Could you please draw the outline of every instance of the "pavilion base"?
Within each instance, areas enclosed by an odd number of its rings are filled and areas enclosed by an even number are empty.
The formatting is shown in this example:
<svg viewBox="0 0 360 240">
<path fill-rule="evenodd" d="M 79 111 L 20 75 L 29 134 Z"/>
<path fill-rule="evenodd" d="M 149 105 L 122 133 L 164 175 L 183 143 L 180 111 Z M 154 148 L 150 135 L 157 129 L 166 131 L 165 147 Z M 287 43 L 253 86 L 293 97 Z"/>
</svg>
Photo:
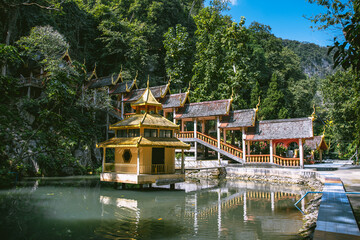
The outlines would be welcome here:
<svg viewBox="0 0 360 240">
<path fill-rule="evenodd" d="M 100 176 L 100 181 L 111 182 L 123 183 L 136 184 L 141 184 L 162 183 L 159 185 L 172 184 L 179 182 L 184 182 L 185 180 L 185 174 L 181 174 L 177 173 L 173 174 L 157 174 L 159 175 L 144 174 L 136 175 L 138 174 L 111 173 L 101 173 Z"/>
</svg>

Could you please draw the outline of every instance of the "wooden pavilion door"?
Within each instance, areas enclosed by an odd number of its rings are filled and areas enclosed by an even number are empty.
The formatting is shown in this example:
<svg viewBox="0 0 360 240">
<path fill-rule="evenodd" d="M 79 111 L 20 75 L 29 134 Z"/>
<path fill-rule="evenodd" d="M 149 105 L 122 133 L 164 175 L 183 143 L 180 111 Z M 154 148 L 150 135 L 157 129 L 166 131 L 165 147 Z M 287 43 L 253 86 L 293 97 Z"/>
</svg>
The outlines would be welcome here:
<svg viewBox="0 0 360 240">
<path fill-rule="evenodd" d="M 152 169 L 151 173 L 154 174 L 161 173 L 165 173 L 165 149 L 163 148 L 152 148 Z"/>
</svg>

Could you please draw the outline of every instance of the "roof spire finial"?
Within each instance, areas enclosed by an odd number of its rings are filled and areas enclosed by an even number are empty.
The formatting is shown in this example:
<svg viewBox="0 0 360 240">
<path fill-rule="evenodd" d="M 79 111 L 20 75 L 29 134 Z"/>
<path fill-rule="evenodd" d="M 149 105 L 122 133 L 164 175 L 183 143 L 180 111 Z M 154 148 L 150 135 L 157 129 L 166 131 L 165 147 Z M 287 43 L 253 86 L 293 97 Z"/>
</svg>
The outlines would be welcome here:
<svg viewBox="0 0 360 240">
<path fill-rule="evenodd" d="M 138 74 L 138 71 L 136 71 L 136 75 L 134 79 L 134 85 L 136 83 Z"/>
<path fill-rule="evenodd" d="M 168 81 L 168 83 L 169 85 L 172 79 L 170 74 L 170 77 Z"/>
<path fill-rule="evenodd" d="M 326 125 L 324 125 L 323 133 L 322 136 L 325 136 Z"/>
<path fill-rule="evenodd" d="M 234 91 L 232 87 L 232 91 L 230 99 L 233 100 Z"/>
<path fill-rule="evenodd" d="M 316 117 L 316 110 L 315 105 L 314 103 L 313 108 L 314 110 L 312 114 L 311 115 L 312 121 L 314 121 Z"/>
<path fill-rule="evenodd" d="M 189 84 L 187 92 L 189 92 L 191 87 L 191 82 L 189 80 Z"/>
<path fill-rule="evenodd" d="M 121 82 L 123 82 L 122 73 L 123 69 L 121 64 L 121 67 L 118 77 L 119 78 L 121 79 Z"/>
<path fill-rule="evenodd" d="M 259 108 L 261 100 L 261 98 L 259 95 L 258 100 L 258 105 L 257 103 L 255 111 L 257 112 Z"/>
<path fill-rule="evenodd" d="M 148 89 L 149 87 L 149 76 L 148 74 L 147 87 Z"/>
</svg>

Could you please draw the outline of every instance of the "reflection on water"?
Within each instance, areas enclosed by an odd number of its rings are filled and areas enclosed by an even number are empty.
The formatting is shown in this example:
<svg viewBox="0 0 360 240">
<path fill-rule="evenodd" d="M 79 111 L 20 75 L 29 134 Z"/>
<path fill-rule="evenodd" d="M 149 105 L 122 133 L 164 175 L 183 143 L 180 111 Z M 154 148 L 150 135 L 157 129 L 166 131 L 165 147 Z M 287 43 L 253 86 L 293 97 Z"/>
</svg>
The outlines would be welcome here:
<svg viewBox="0 0 360 240">
<path fill-rule="evenodd" d="M 80 179 L 72 180 L 65 180 L 59 179 L 55 181 L 46 181 L 42 180 L 34 181 L 29 185 L 10 190 L 0 190 L 0 235 L 6 239 L 297 239 L 296 234 L 302 223 L 302 215 L 293 205 L 307 190 L 296 186 L 288 186 L 240 181 L 228 181 L 220 184 L 216 182 L 183 183 L 177 186 L 177 190 L 171 191 L 167 189 L 117 190 L 102 185 L 97 181 L 84 180 Z"/>
</svg>

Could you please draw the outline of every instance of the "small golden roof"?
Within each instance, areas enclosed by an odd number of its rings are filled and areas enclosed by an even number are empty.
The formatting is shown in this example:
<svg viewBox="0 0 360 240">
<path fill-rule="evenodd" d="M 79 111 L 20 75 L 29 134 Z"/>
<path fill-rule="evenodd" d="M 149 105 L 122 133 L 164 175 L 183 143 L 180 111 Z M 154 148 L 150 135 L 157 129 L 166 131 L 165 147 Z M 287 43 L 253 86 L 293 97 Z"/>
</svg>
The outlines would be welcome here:
<svg viewBox="0 0 360 240">
<path fill-rule="evenodd" d="M 149 111 L 153 109 L 157 112 L 157 111 L 162 109 L 162 104 L 157 101 L 149 88 L 149 80 L 147 86 L 147 87 L 143 94 L 142 94 L 138 100 L 131 104 L 131 107 L 136 110 L 144 110 L 148 112 Z"/>
</svg>

